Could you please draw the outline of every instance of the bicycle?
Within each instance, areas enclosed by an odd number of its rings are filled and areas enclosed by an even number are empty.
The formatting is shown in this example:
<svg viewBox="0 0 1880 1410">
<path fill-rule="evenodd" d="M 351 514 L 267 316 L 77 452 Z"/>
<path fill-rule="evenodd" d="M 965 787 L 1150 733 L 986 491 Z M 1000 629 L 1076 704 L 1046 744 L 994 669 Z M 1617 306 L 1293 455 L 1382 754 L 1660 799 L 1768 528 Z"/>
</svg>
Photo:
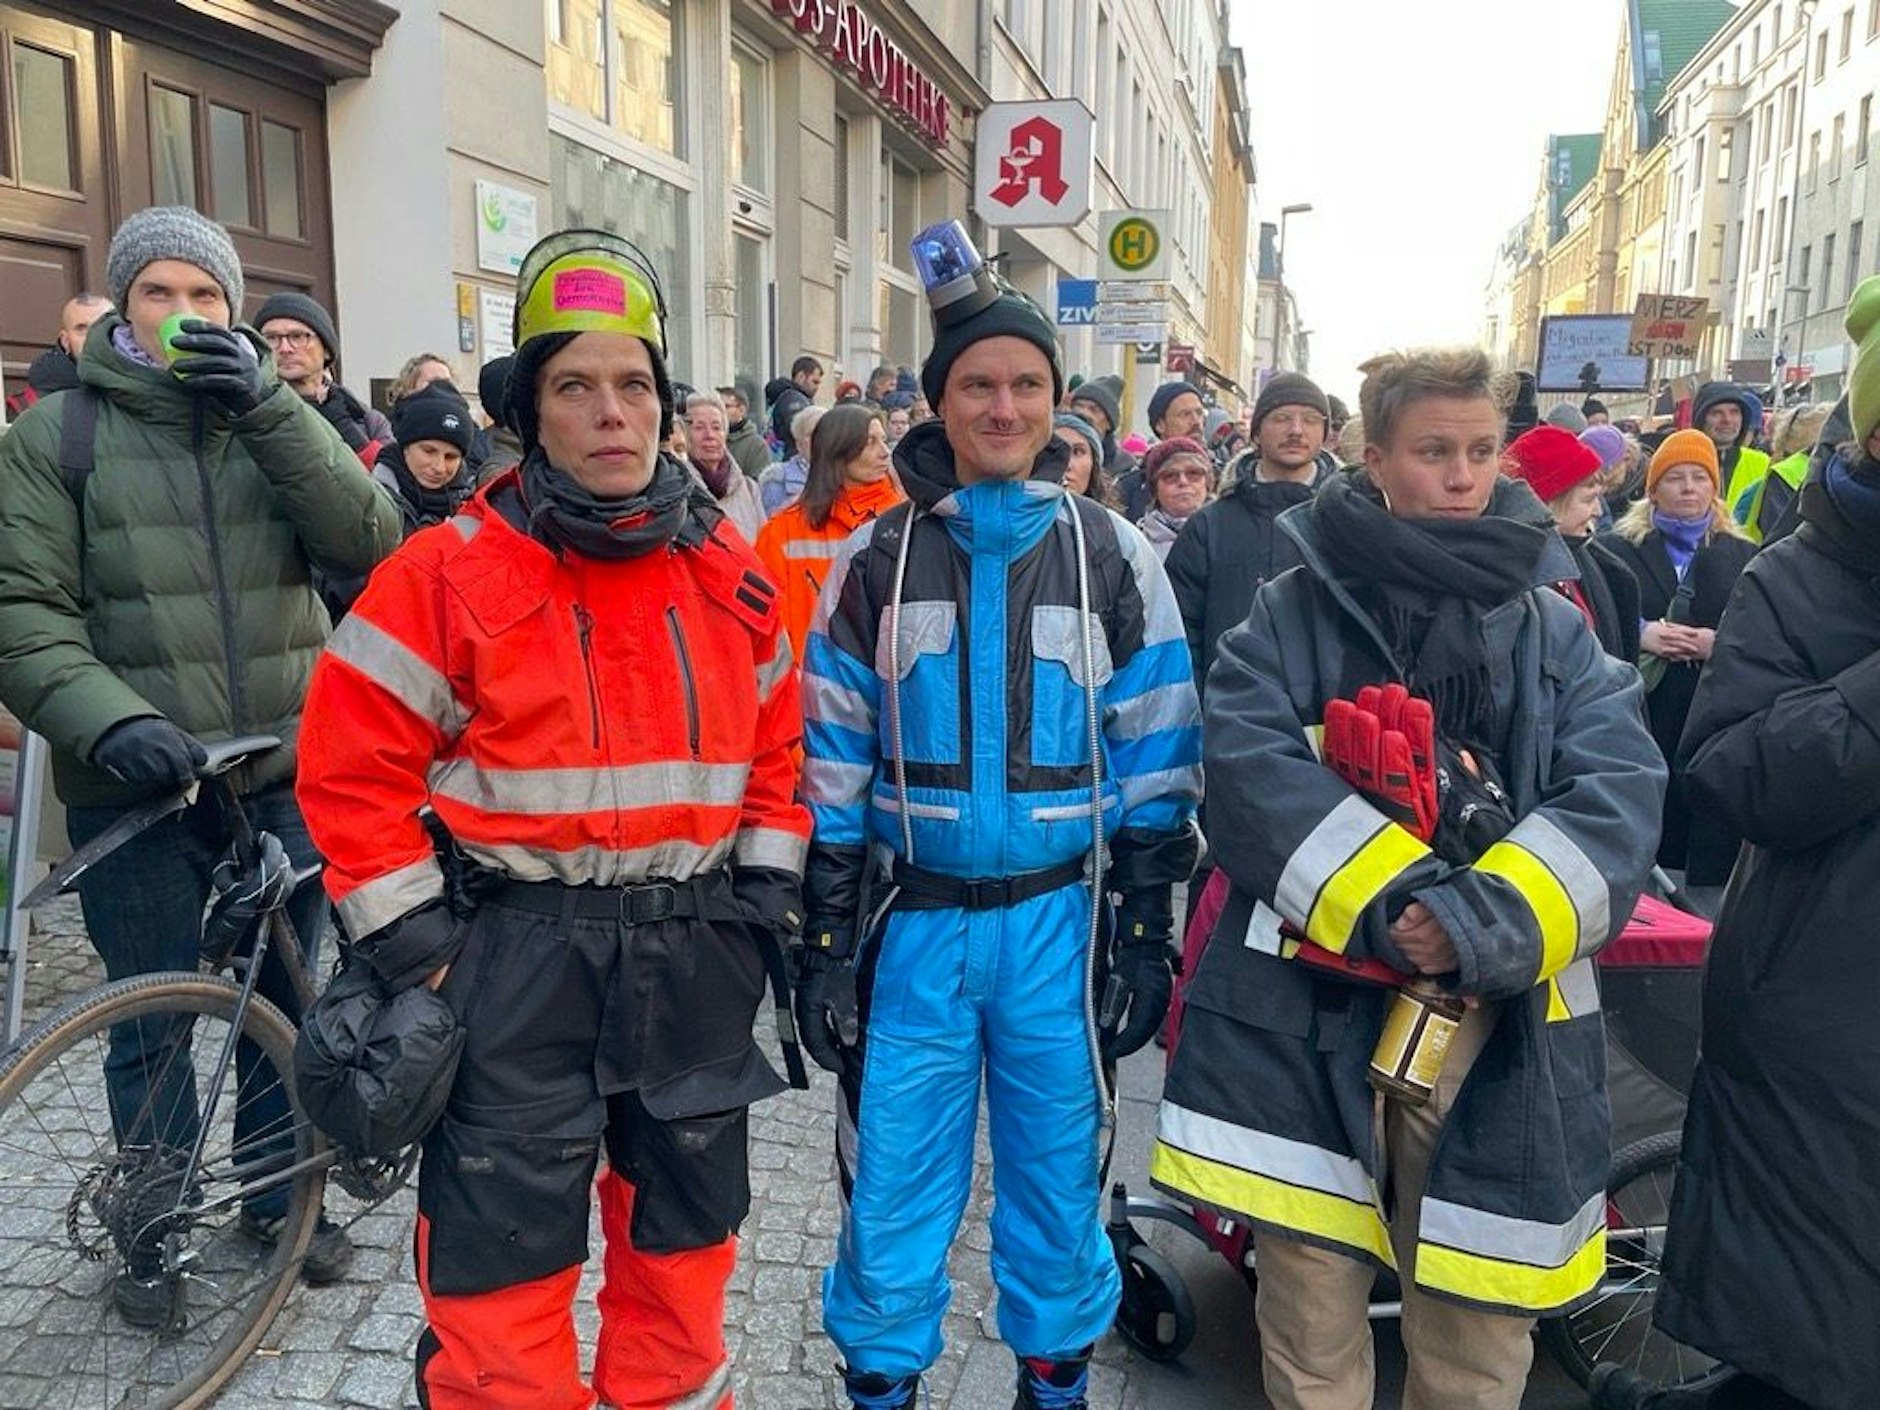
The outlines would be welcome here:
<svg viewBox="0 0 1880 1410">
<path fill-rule="evenodd" d="M 361 1205 L 347 1225 L 403 1187 L 417 1162 L 416 1145 L 387 1159 L 363 1159 L 329 1143 L 305 1116 L 292 1082 L 295 1022 L 256 990 L 265 966 L 280 965 L 300 1015 L 314 1001 L 314 981 L 286 908 L 295 887 L 312 883 L 317 868 L 296 874 L 275 837 L 253 827 L 240 805 L 231 774 L 243 761 L 280 746 L 273 737 L 255 736 L 214 744 L 195 784 L 141 806 L 61 863 L 23 904 L 49 901 L 132 836 L 189 806 L 205 788 L 228 824 L 228 846 L 202 930 L 203 970 L 139 975 L 95 988 L 41 1021 L 0 1059 L 0 1326 L 14 1349 L 0 1356 L 8 1404 L 187 1408 L 206 1405 L 260 1343 L 291 1291 L 322 1212 L 328 1178 Z M 117 1304 L 118 1281 L 130 1276 L 155 1315 L 135 1326 Z M 108 1053 L 117 1061 L 116 1090 L 145 1093 L 136 1111 L 110 1111 L 104 1076 Z M 243 1215 L 264 1209 L 272 1242 L 243 1227 Z"/>
</svg>

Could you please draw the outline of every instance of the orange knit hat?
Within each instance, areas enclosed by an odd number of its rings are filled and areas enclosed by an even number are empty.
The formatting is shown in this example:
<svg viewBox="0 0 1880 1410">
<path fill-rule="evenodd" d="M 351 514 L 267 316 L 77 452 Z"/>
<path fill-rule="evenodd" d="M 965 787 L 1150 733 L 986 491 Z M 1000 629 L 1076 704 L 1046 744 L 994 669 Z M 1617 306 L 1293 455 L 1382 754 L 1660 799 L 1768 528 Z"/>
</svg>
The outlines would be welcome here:
<svg viewBox="0 0 1880 1410">
<path fill-rule="evenodd" d="M 1717 449 L 1708 435 L 1695 429 L 1675 431 L 1661 443 L 1651 459 L 1646 476 L 1646 490 L 1648 495 L 1667 471 L 1677 465 L 1695 464 L 1704 469 L 1712 481 L 1714 493 L 1721 495 L 1721 473 Z"/>
</svg>

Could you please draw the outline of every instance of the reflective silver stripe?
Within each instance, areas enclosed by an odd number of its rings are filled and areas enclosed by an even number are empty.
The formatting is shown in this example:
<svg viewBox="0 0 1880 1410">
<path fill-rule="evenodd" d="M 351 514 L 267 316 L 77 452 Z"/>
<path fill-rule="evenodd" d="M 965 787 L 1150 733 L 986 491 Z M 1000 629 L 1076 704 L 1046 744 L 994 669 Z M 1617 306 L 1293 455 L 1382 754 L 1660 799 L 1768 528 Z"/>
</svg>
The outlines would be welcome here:
<svg viewBox="0 0 1880 1410">
<path fill-rule="evenodd" d="M 1545 865 L 1559 881 L 1575 911 L 1580 929 L 1574 954 L 1583 957 L 1594 953 L 1609 940 L 1611 923 L 1610 894 L 1606 881 L 1584 852 L 1542 812 L 1528 814 L 1506 838 L 1524 848 Z"/>
<path fill-rule="evenodd" d="M 421 906 L 441 897 L 444 891 L 441 869 L 433 856 L 365 882 L 337 904 L 338 915 L 349 937 L 360 939 L 380 929 Z"/>
<path fill-rule="evenodd" d="M 760 703 L 768 700 L 776 686 L 789 672 L 794 663 L 793 652 L 788 634 L 779 630 L 776 639 L 776 648 L 769 660 L 758 662 L 756 669 L 757 696 Z"/>
<path fill-rule="evenodd" d="M 1205 1158 L 1308 1189 L 1317 1190 L 1368 1205 L 1377 1200 L 1373 1183 L 1360 1161 L 1311 1145 L 1243 1127 L 1185 1108 L 1164 1098 L 1160 1110 L 1158 1137 L 1165 1143 Z"/>
<path fill-rule="evenodd" d="M 1151 647 L 1167 641 L 1185 642 L 1185 628 L 1163 565 L 1142 531 L 1111 511 L 1118 525 L 1117 539 L 1134 576 L 1143 607 L 1142 647 Z"/>
<path fill-rule="evenodd" d="M 784 556 L 789 559 L 812 560 L 834 560 L 841 552 L 844 540 L 840 538 L 826 539 L 789 539 L 783 546 Z"/>
<path fill-rule="evenodd" d="M 477 516 L 459 514 L 453 516 L 447 521 L 459 534 L 465 543 L 470 542 L 480 531 L 482 524 L 481 518 Z"/>
<path fill-rule="evenodd" d="M 1031 820 L 1037 822 L 1051 822 L 1082 819 L 1089 819 L 1092 804 L 1086 802 L 1035 807 L 1029 812 Z"/>
<path fill-rule="evenodd" d="M 667 1404 L 669 1410 L 717 1410 L 730 1387 L 730 1370 L 727 1362 L 721 1362 L 707 1382 L 697 1390 Z"/>
<path fill-rule="evenodd" d="M 587 846 L 561 852 L 522 845 L 460 842 L 471 858 L 502 870 L 514 879 L 526 881 L 554 880 L 569 884 L 624 885 L 656 878 L 683 880 L 721 867 L 730 857 L 732 839 L 728 836 L 707 846 L 675 838 L 646 847 L 619 850 L 598 846 Z"/>
<path fill-rule="evenodd" d="M 908 807 L 908 817 L 945 821 L 957 821 L 962 813 L 957 806 L 910 801 Z M 900 811 L 898 801 L 893 795 L 876 793 L 872 800 L 873 806 L 887 813 L 898 815 Z"/>
<path fill-rule="evenodd" d="M 1344 867 L 1387 822 L 1381 813 L 1355 795 L 1344 799 L 1312 830 L 1288 860 L 1276 890 L 1276 905 L 1281 914 L 1293 918 L 1302 925 L 1310 918 L 1316 900 L 1327 882 Z"/>
<path fill-rule="evenodd" d="M 869 698 L 813 671 L 805 673 L 802 679 L 801 697 L 805 721 L 832 725 L 864 734 L 873 734 L 876 724 L 876 711 Z"/>
<path fill-rule="evenodd" d="M 834 807 L 851 806 L 865 800 L 875 783 L 876 770 L 874 766 L 810 756 L 804 759 L 798 793 L 805 802 Z"/>
<path fill-rule="evenodd" d="M 338 659 L 346 662 L 438 729 L 448 739 L 455 739 L 467 722 L 469 710 L 456 699 L 445 676 L 406 645 L 356 612 L 348 614 L 335 629 L 326 650 Z"/>
<path fill-rule="evenodd" d="M 456 758 L 433 766 L 430 779 L 432 793 L 486 811 L 533 816 L 556 816 L 667 805 L 738 806 L 743 800 L 749 774 L 749 764 L 710 764 L 688 761 L 660 761 L 595 769 L 496 770 L 480 768 L 472 759 Z"/>
<path fill-rule="evenodd" d="M 1593 1195 L 1581 1209 L 1563 1224 L 1548 1224 L 1474 1209 L 1425 1195 L 1419 1219 L 1419 1240 L 1502 1261 L 1517 1262 L 1540 1268 L 1557 1268 L 1567 1263 L 1606 1223 L 1606 1196 L 1604 1192 Z"/>
<path fill-rule="evenodd" d="M 1202 776 L 1201 767 L 1197 764 L 1143 774 L 1126 774 L 1117 776 L 1116 780 L 1125 808 L 1132 808 L 1157 798 L 1172 795 L 1188 801 L 1199 801 L 1202 795 Z"/>
<path fill-rule="evenodd" d="M 781 829 L 758 827 L 742 828 L 736 833 L 733 846 L 733 860 L 742 865 L 770 868 L 801 874 L 805 866 L 808 848 L 808 838 Z"/>
<path fill-rule="evenodd" d="M 1282 918 L 1262 901 L 1256 901 L 1249 919 L 1243 941 L 1245 948 L 1277 956 L 1283 956 L 1281 930 Z"/>
<path fill-rule="evenodd" d="M 1140 739 L 1160 731 L 1200 726 L 1199 701 L 1192 683 L 1183 681 L 1168 686 L 1158 687 L 1113 705 L 1107 715 L 1106 734 L 1113 739 Z"/>
<path fill-rule="evenodd" d="M 838 555 L 827 577 L 812 616 L 810 630 L 812 635 L 827 635 L 827 609 L 841 600 L 850 568 L 856 557 L 864 552 L 871 541 L 878 520 L 869 520 L 839 546 L 848 551 Z"/>
<path fill-rule="evenodd" d="M 1589 957 L 1572 962 L 1554 978 L 1562 1001 L 1572 1016 L 1579 1017 L 1600 1011 L 1601 1003 L 1593 961 Z"/>
</svg>

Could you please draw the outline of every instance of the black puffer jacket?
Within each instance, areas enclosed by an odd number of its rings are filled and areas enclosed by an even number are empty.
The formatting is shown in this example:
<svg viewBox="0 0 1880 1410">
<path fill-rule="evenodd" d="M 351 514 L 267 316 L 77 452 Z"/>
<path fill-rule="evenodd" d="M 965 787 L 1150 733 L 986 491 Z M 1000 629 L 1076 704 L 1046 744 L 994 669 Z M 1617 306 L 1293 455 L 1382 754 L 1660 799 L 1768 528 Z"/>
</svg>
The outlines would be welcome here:
<svg viewBox="0 0 1880 1410">
<path fill-rule="evenodd" d="M 1816 481 L 1803 487 L 1801 529 L 1761 553 L 1740 578 L 1691 711 L 1680 759 L 1696 805 L 1722 815 L 1748 842 L 1731 880 L 1704 971 L 1702 1052 L 1687 1123 L 1655 1318 L 1670 1334 L 1765 1380 L 1817 1410 L 1868 1410 L 1880 1383 L 1880 1095 L 1880 978 L 1873 919 L 1880 896 L 1880 611 L 1880 532 L 1854 532 Z"/>
<path fill-rule="evenodd" d="M 1207 673 L 1213 662 L 1216 644 L 1224 632 L 1245 622 L 1259 586 L 1302 561 L 1294 539 L 1275 528 L 1279 514 L 1312 498 L 1312 485 L 1254 479 L 1252 460 L 1242 461 L 1240 479 L 1224 496 L 1196 512 L 1170 550 L 1164 564 L 1181 611 L 1197 685 L 1205 700 Z"/>
</svg>

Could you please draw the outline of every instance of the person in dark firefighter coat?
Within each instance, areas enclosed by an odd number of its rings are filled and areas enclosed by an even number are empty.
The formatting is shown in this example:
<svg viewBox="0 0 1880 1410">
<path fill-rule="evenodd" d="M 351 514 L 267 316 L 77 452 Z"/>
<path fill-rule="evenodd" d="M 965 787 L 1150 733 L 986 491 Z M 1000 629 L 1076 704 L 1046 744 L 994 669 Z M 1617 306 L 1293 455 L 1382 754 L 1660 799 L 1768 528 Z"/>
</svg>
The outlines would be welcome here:
<svg viewBox="0 0 1880 1410">
<path fill-rule="evenodd" d="M 1880 275 L 1858 286 L 1844 320 L 1856 349 L 1848 400 L 1852 443 L 1815 470 L 1800 492 L 1800 527 L 1758 554 L 1737 582 L 1679 748 L 1695 804 L 1719 810 L 1745 837 L 1712 940 L 1704 976 L 1702 1050 L 1691 1094 L 1654 1318 L 1663 1331 L 1735 1368 L 1701 1389 L 1648 1391 L 1622 1368 L 1598 1368 L 1599 1404 L 1614 1410 L 1866 1410 L 1880 1401 L 1880 1228 L 1880 979 L 1874 920 L 1880 893 L 1880 437 Z"/>
<path fill-rule="evenodd" d="M 1063 379 L 1053 325 L 1024 297 L 998 288 L 956 223 L 916 238 L 937 325 L 922 384 L 937 413 L 898 445 L 895 459 L 909 499 L 851 535 L 832 568 L 804 651 L 805 796 L 814 819 L 798 1022 L 805 1047 L 842 1077 L 839 1150 L 847 1205 L 836 1260 L 824 1279 L 824 1325 L 844 1358 L 852 1403 L 873 1410 L 916 1405 L 920 1375 L 936 1360 L 950 1292 L 946 1256 L 970 1191 L 981 1072 L 987 1092 L 996 1197 L 991 1256 L 1001 1335 L 1019 1359 L 1017 1404 L 1027 1410 L 1083 1410 L 1089 1351 L 1116 1314 L 1120 1277 L 1100 1216 L 1098 1178 L 1107 1105 L 1090 994 L 1128 995 L 1127 1015 L 1104 1036 L 1111 1053 L 1140 1048 L 1160 1025 L 1170 995 L 1171 886 L 1192 869 L 1200 751 L 1198 709 L 1180 617 L 1159 562 L 1139 530 L 1059 483 L 1066 448 L 1052 434 Z M 1118 895 L 1115 960 L 1101 967 L 1092 879 L 1107 851 L 1103 890 Z M 864 901 L 869 848 L 887 853 L 883 876 Z M 863 925 L 867 903 L 884 919 Z"/>
<path fill-rule="evenodd" d="M 1313 501 L 1280 517 L 1304 562 L 1259 590 L 1248 622 L 1223 636 L 1209 682 L 1205 750 L 1212 857 L 1233 883 L 1213 940 L 1186 990 L 1185 1024 L 1167 1080 L 1150 1174 L 1161 1189 L 1254 1226 L 1266 1392 L 1280 1410 L 1360 1410 L 1373 1404 L 1373 1355 L 1365 1311 L 1376 1268 L 1395 1267 L 1404 1286 L 1405 1410 L 1515 1410 L 1530 1363 L 1530 1319 L 1583 1299 L 1603 1276 L 1609 1117 L 1593 956 L 1624 924 L 1650 867 L 1665 769 L 1643 722 L 1637 669 L 1604 654 L 1577 609 L 1550 587 L 1578 570 L 1527 486 L 1498 478 L 1504 406 L 1486 354 L 1460 350 L 1387 355 L 1365 365 L 1365 465 L 1333 475 Z M 1393 681 L 1431 703 L 1438 735 L 1499 772 L 1514 825 L 1470 866 L 1452 865 L 1318 759 L 1327 703 Z M 1336 954 L 1434 978 L 1469 1003 L 1430 1101 L 1420 1109 L 1372 1092 L 1365 1072 L 1380 1035 L 1388 989 L 1356 984 L 1300 962 L 1281 924 Z"/>
<path fill-rule="evenodd" d="M 299 793 L 341 921 L 381 979 L 396 988 L 429 981 L 460 1016 L 467 1037 L 445 1115 L 425 1143 L 418 1190 L 417 1275 L 428 1325 L 417 1349 L 417 1395 L 430 1410 L 590 1410 L 595 1405 L 725 1410 L 732 1404 L 722 1316 L 738 1226 L 749 1207 L 746 1107 L 782 1089 L 751 1037 L 774 932 L 794 929 L 809 819 L 794 797 L 800 714 L 796 675 L 773 584 L 687 469 L 659 451 L 674 417 L 658 282 L 637 249 L 602 231 L 565 231 L 538 243 L 520 270 L 509 409 L 527 452 L 447 521 L 416 532 L 367 584 L 315 673 L 303 728 Z M 598 1185 L 606 1257 L 592 1389 L 581 1378 L 571 1306 L 586 1256 L 590 1201 L 600 1150 L 608 1157 Z M 456 918 L 420 810 L 427 803 L 481 873 L 475 913 Z"/>
</svg>

